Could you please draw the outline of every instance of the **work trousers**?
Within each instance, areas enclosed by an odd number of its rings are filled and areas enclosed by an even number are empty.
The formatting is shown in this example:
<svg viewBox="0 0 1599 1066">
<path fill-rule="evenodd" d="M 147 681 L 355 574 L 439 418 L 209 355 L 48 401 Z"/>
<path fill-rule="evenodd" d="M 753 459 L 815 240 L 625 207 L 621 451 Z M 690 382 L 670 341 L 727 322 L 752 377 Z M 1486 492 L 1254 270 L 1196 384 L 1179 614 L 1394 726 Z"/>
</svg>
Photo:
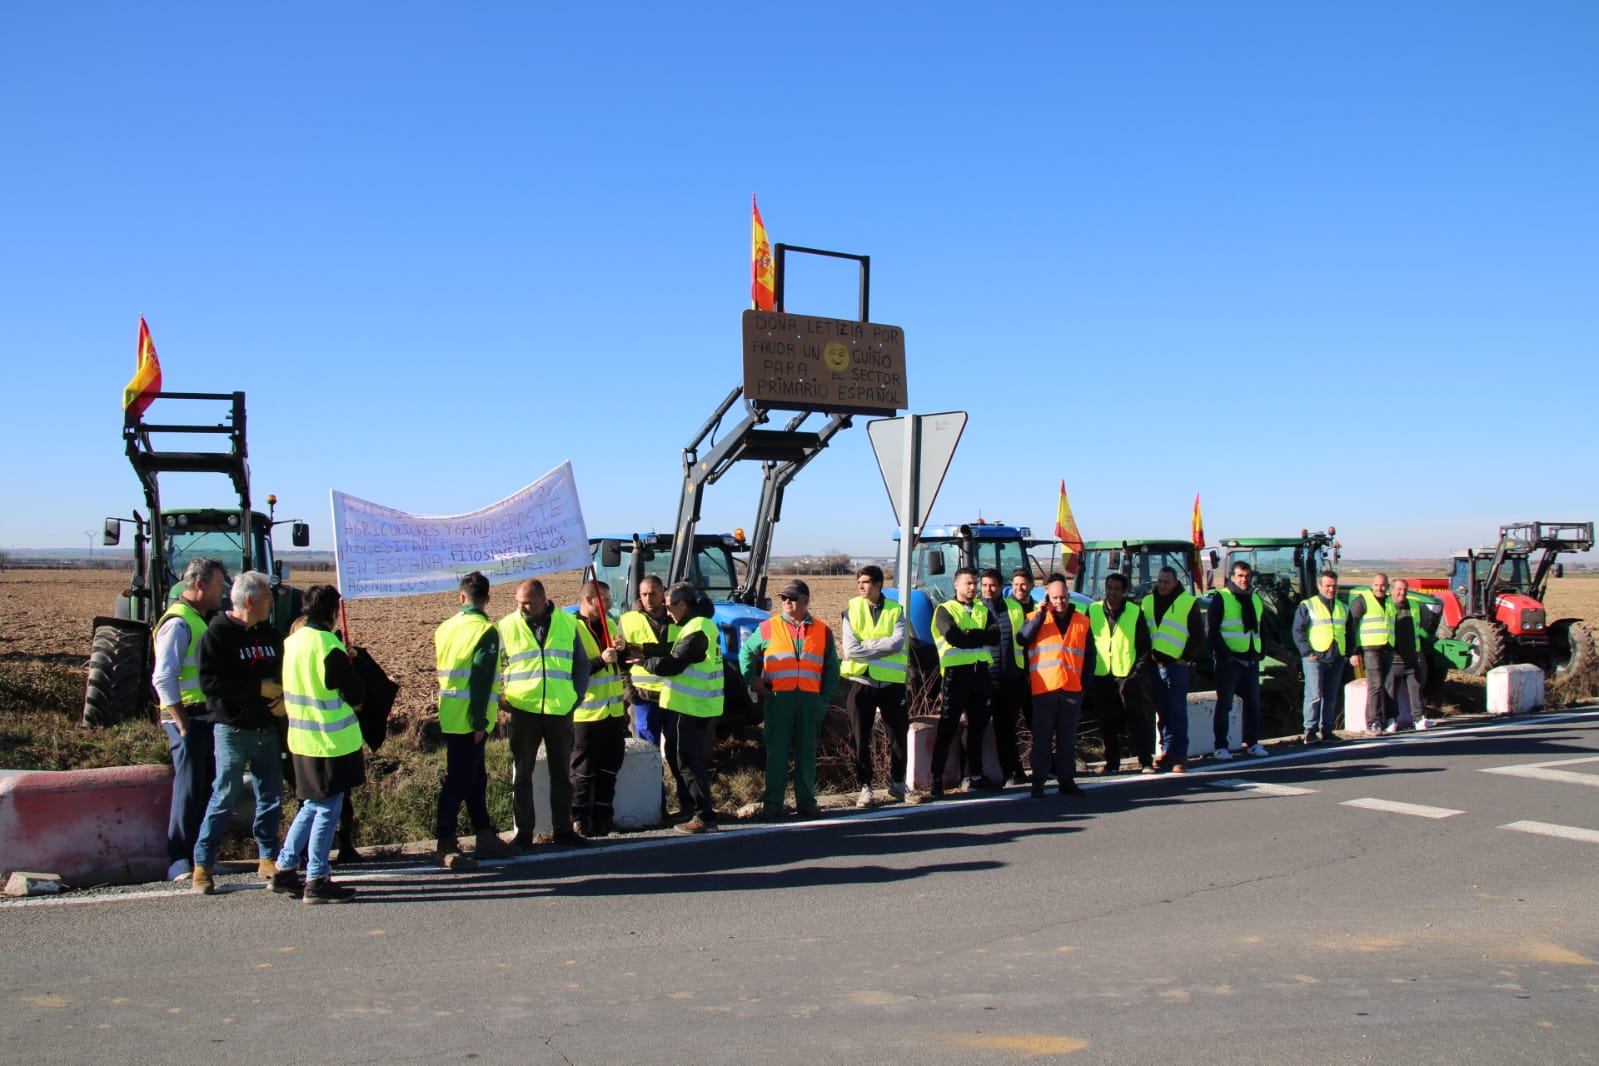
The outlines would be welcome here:
<svg viewBox="0 0 1599 1066">
<path fill-rule="evenodd" d="M 1418 656 L 1409 661 L 1395 653 L 1387 679 L 1387 689 L 1389 705 L 1400 728 L 1412 727 L 1417 719 L 1425 717 L 1425 708 L 1423 702 L 1423 688 L 1426 678 L 1426 661 Z"/>
<path fill-rule="evenodd" d="M 569 829 L 559 819 L 571 810 L 572 798 L 570 770 L 573 737 L 571 715 L 546 715 L 513 709 L 509 715 L 508 737 L 513 761 L 512 796 L 516 836 L 519 842 L 526 842 L 533 835 L 536 818 L 533 788 L 533 771 L 541 744 L 545 746 L 549 770 L 551 816 L 552 826 L 557 832 Z"/>
<path fill-rule="evenodd" d="M 1188 713 L 1188 695 L 1191 672 L 1187 664 L 1175 662 L 1165 663 L 1152 663 L 1152 671 L 1148 679 L 1155 710 L 1163 757 L 1167 764 L 1186 762 L 1189 750 Z"/>
<path fill-rule="evenodd" d="M 715 719 L 699 717 L 670 711 L 671 719 L 668 747 L 678 763 L 672 769 L 682 783 L 678 795 L 679 806 L 685 810 L 693 809 L 704 821 L 716 822 L 716 813 L 713 805 L 708 767 L 708 757 Z"/>
<path fill-rule="evenodd" d="M 1261 723 L 1260 688 L 1260 664 L 1258 660 L 1247 660 L 1227 655 L 1216 660 L 1217 701 L 1213 717 L 1216 750 L 1228 748 L 1230 710 L 1236 696 L 1242 705 L 1241 728 L 1243 746 L 1247 748 L 1258 743 Z"/>
<path fill-rule="evenodd" d="M 168 737 L 170 755 L 174 771 L 167 833 L 168 879 L 189 871 L 202 820 L 210 799 L 215 773 L 213 722 L 191 720 L 185 733 L 180 734 L 174 722 L 163 721 L 162 726 Z M 190 705 L 202 710 L 204 705 Z"/>
<path fill-rule="evenodd" d="M 477 743 L 472 733 L 445 733 L 444 737 L 446 756 L 446 771 L 437 806 L 436 817 L 436 835 L 442 842 L 453 842 L 457 836 L 459 810 L 464 802 L 474 832 L 480 834 L 492 832 L 493 828 L 486 801 L 487 778 L 485 756 L 486 743 Z"/>
<path fill-rule="evenodd" d="M 983 773 L 982 743 L 989 716 L 987 700 L 989 695 L 988 667 L 984 663 L 953 666 L 943 672 L 940 711 L 935 737 L 932 764 L 933 784 L 941 788 L 950 750 L 959 732 L 962 714 L 966 717 L 965 767 L 967 777 L 981 778 Z"/>
<path fill-rule="evenodd" d="M 1063 784 L 1072 781 L 1075 775 L 1077 730 L 1084 695 L 1082 691 L 1073 692 L 1060 690 L 1031 695 L 1031 784 L 1042 786 L 1052 774 Z"/>
<path fill-rule="evenodd" d="M 627 719 L 618 715 L 595 721 L 574 723 L 574 742 L 571 760 L 572 799 L 571 820 L 585 829 L 608 828 L 612 821 L 617 778 L 625 757 L 627 734 Z"/>
<path fill-rule="evenodd" d="M 782 808 L 786 789 L 790 759 L 792 753 L 795 805 L 801 809 L 815 805 L 816 757 L 821 727 L 827 708 L 820 694 L 792 690 L 772 694 L 767 698 L 764 709 L 763 737 L 765 749 L 765 783 L 762 806 L 769 810 Z"/>
<path fill-rule="evenodd" d="M 1092 691 L 1094 712 L 1101 727 L 1107 773 L 1119 770 L 1121 761 L 1120 735 L 1124 730 L 1128 735 L 1134 752 L 1141 766 L 1152 766 L 1154 757 L 1154 729 L 1153 710 L 1147 683 L 1140 673 L 1123 678 L 1108 674 L 1094 677 Z"/>
<path fill-rule="evenodd" d="M 990 716 L 993 726 L 997 760 L 1006 779 L 1021 776 L 1022 766 L 1019 754 L 1017 728 L 1019 714 L 1024 722 L 1028 720 L 1031 697 L 1030 678 L 1027 674 L 1004 676 L 991 670 Z"/>
<path fill-rule="evenodd" d="M 849 714 L 857 783 L 857 787 L 871 787 L 874 777 L 871 742 L 876 715 L 881 714 L 890 749 L 890 783 L 906 784 L 907 759 L 908 713 L 905 707 L 905 684 L 893 683 L 875 687 L 861 681 L 851 680 L 846 682 L 846 706 Z"/>
<path fill-rule="evenodd" d="M 1362 660 L 1366 682 L 1367 708 L 1366 707 L 1368 729 L 1372 731 L 1382 730 L 1394 717 L 1389 676 L 1393 666 L 1393 648 L 1389 646 L 1361 648 Z"/>
<path fill-rule="evenodd" d="M 1316 659 L 1302 658 L 1304 689 L 1302 712 L 1303 726 L 1306 735 L 1319 734 L 1325 739 L 1333 739 L 1336 722 L 1338 694 L 1341 690 L 1345 662 L 1344 657 L 1334 650 L 1319 653 Z"/>
<path fill-rule="evenodd" d="M 282 792 L 282 766 L 277 727 L 244 729 L 216 722 L 212 727 L 217 770 L 194 849 L 194 865 L 213 866 L 238 801 L 244 794 L 246 769 L 251 773 L 256 804 L 252 830 L 260 859 L 274 859 L 278 850 Z"/>
</svg>

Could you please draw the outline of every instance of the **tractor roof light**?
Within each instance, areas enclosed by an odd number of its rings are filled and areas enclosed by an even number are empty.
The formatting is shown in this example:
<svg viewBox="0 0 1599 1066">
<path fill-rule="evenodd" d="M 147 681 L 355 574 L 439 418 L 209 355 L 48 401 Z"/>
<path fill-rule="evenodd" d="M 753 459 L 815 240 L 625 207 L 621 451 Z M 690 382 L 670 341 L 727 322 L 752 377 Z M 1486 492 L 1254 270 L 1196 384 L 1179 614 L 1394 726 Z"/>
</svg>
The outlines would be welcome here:
<svg viewBox="0 0 1599 1066">
<path fill-rule="evenodd" d="M 230 528 L 239 526 L 239 516 L 236 514 L 228 514 L 227 523 Z"/>
</svg>

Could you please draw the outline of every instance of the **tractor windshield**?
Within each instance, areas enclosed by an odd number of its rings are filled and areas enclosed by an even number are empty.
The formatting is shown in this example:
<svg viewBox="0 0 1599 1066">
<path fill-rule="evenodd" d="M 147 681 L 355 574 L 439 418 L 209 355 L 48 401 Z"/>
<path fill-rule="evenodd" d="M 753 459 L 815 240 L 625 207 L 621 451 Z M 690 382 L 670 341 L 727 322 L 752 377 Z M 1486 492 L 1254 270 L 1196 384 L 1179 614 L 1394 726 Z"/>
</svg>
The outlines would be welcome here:
<svg viewBox="0 0 1599 1066">
<path fill-rule="evenodd" d="M 238 531 L 208 530 L 176 530 L 169 527 L 163 549 L 169 572 L 169 582 L 175 594 L 178 590 L 184 570 L 188 563 L 195 558 L 211 558 L 223 563 L 230 580 L 244 569 L 244 535 Z M 251 562 L 252 568 L 271 574 L 270 542 L 259 537 Z"/>
<path fill-rule="evenodd" d="M 718 542 L 697 545 L 690 565 L 689 582 L 713 599 L 724 600 L 730 599 L 738 584 L 738 573 L 733 555 L 724 545 Z"/>
<path fill-rule="evenodd" d="M 1162 568 L 1169 566 L 1175 570 L 1180 584 L 1187 589 L 1191 584 L 1191 561 L 1186 550 L 1133 546 L 1124 551 L 1098 549 L 1085 551 L 1076 590 L 1096 600 L 1103 599 L 1105 582 L 1111 572 L 1124 573 L 1129 582 L 1129 598 L 1140 600 L 1152 590 Z"/>
<path fill-rule="evenodd" d="M 1531 587 L 1531 576 L 1528 555 L 1507 555 L 1499 570 L 1498 583 L 1500 587 L 1516 591 L 1525 591 Z M 1473 560 L 1476 580 L 1482 582 L 1487 580 L 1492 563 L 1491 556 Z"/>
</svg>

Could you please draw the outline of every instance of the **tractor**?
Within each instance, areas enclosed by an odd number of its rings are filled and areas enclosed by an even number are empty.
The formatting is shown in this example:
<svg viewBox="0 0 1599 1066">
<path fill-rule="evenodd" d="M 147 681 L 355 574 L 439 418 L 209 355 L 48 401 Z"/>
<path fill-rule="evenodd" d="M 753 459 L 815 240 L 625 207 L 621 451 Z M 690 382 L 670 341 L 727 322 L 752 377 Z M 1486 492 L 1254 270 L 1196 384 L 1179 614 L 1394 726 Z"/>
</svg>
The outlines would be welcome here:
<svg viewBox="0 0 1599 1066">
<path fill-rule="evenodd" d="M 134 526 L 133 571 L 129 585 L 117 598 L 111 615 L 94 618 L 83 715 L 84 726 L 109 725 L 145 714 L 149 706 L 154 626 L 181 591 L 181 576 L 189 560 L 205 556 L 222 562 L 230 576 L 246 570 L 264 571 L 271 577 L 274 600 L 271 621 L 285 634 L 301 606 L 301 592 L 284 584 L 288 566 L 273 556 L 272 531 L 276 525 L 292 524 L 291 539 L 295 547 L 309 546 L 309 528 L 303 521 L 275 519 L 276 496 L 267 496 L 268 513 L 252 509 L 247 459 L 245 394 L 161 393 L 156 401 L 195 401 L 226 405 L 219 423 L 154 423 L 131 411 L 125 414 L 123 433 L 125 452 L 143 488 L 149 519 L 135 510 L 131 518 L 106 518 L 101 542 L 110 547 L 120 543 L 122 523 Z M 229 507 L 162 510 L 159 482 L 162 473 L 218 473 L 229 477 L 237 502 Z M 194 442 L 225 436 L 227 450 L 182 451 L 156 447 L 156 441 Z"/>
<path fill-rule="evenodd" d="M 1153 589 L 1161 568 L 1169 566 L 1174 568 L 1183 587 L 1194 592 L 1202 591 L 1193 571 L 1197 548 L 1190 540 L 1091 540 L 1084 543 L 1073 589 L 1088 601 L 1103 599 L 1106 578 L 1113 573 L 1120 573 L 1129 580 L 1129 599 L 1138 602 Z"/>
<path fill-rule="evenodd" d="M 1440 596 L 1444 613 L 1438 631 L 1441 648 L 1466 675 L 1481 676 L 1504 662 L 1528 662 L 1540 665 L 1556 684 L 1567 682 L 1589 669 L 1596 660 L 1594 637 L 1580 619 L 1547 620 L 1544 599 L 1549 578 L 1563 576 L 1563 565 L 1555 561 L 1560 553 L 1588 551 L 1594 546 L 1593 522 L 1539 522 L 1502 525 L 1496 546 L 1454 552 L 1448 579 L 1425 579 L 1420 583 Z M 1542 552 L 1534 566 L 1531 553 Z"/>
</svg>

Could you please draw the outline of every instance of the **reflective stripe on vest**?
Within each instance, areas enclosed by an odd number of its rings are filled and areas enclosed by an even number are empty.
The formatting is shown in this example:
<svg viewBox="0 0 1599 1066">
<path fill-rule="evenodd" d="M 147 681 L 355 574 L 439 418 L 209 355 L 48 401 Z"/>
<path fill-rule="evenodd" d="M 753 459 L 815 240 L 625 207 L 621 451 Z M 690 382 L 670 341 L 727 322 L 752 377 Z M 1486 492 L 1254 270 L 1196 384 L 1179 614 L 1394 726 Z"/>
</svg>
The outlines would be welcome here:
<svg viewBox="0 0 1599 1066">
<path fill-rule="evenodd" d="M 1223 612 L 1220 634 L 1227 649 L 1235 654 L 1259 652 L 1263 646 L 1259 631 L 1263 617 L 1263 603 L 1257 593 L 1250 593 L 1256 619 L 1256 627 L 1254 631 L 1246 630 L 1244 626 L 1241 602 L 1231 590 L 1224 589 L 1217 593 L 1222 598 Z"/>
<path fill-rule="evenodd" d="M 801 624 L 803 643 L 796 643 L 793 626 L 779 617 L 771 617 L 762 622 L 760 629 L 761 638 L 765 642 L 763 676 L 774 692 L 795 691 L 820 694 L 828 633 L 826 625 L 816 620 Z"/>
<path fill-rule="evenodd" d="M 1341 656 L 1346 651 L 1347 610 L 1340 601 L 1334 600 L 1331 612 L 1324 604 L 1319 596 L 1314 596 L 1305 601 L 1309 618 L 1308 641 L 1313 651 L 1319 654 L 1327 651 L 1335 645 Z"/>
<path fill-rule="evenodd" d="M 469 713 L 470 695 L 469 683 L 472 661 L 481 640 L 495 626 L 484 615 L 474 612 L 462 611 L 444 621 L 435 630 L 436 674 L 440 690 L 438 710 L 441 731 L 448 734 L 463 734 L 472 732 Z M 500 684 L 496 669 L 487 709 L 488 723 L 492 726 Z"/>
<path fill-rule="evenodd" d="M 595 722 L 622 715 L 624 711 L 623 700 L 624 681 L 619 668 L 614 664 L 602 664 L 596 669 L 593 662 L 598 659 L 602 650 L 586 621 L 579 616 L 576 628 L 585 653 L 589 656 L 591 668 L 588 685 L 583 699 L 575 708 L 573 716 L 575 722 Z"/>
<path fill-rule="evenodd" d="M 659 642 L 648 616 L 643 611 L 628 611 L 621 616 L 620 623 L 624 639 L 631 645 L 653 644 Z M 630 669 L 630 678 L 634 688 L 647 693 L 657 694 L 661 691 L 664 679 L 649 672 L 640 665 L 634 664 Z M 668 622 L 665 641 L 670 644 L 675 642 L 679 634 L 678 628 L 675 623 Z"/>
<path fill-rule="evenodd" d="M 1046 607 L 1038 608 L 1046 614 L 1034 643 L 1027 651 L 1031 690 L 1034 695 L 1060 691 L 1082 692 L 1082 670 L 1087 642 L 1091 637 L 1089 621 L 1081 610 L 1074 610 L 1064 633 L 1059 629 L 1053 613 Z"/>
<path fill-rule="evenodd" d="M 1361 646 L 1374 648 L 1394 645 L 1394 621 L 1395 611 L 1391 598 L 1380 603 L 1370 589 L 1357 592 L 1365 601 L 1365 610 L 1359 626 L 1359 638 Z"/>
<path fill-rule="evenodd" d="M 325 659 L 333 651 L 346 651 L 345 646 L 334 633 L 307 625 L 293 633 L 285 640 L 282 684 L 288 720 L 288 747 L 291 753 L 309 757 L 332 758 L 358 751 L 362 742 L 360 728 L 354 711 L 338 691 L 327 686 L 324 668 Z"/>
<path fill-rule="evenodd" d="M 723 709 L 724 668 L 718 632 L 710 619 L 695 616 L 681 627 L 679 639 L 697 631 L 705 636 L 707 646 L 703 657 L 679 674 L 663 678 L 660 705 L 665 709 L 695 717 L 707 718 L 721 716 Z"/>
<path fill-rule="evenodd" d="M 1155 593 L 1146 594 L 1141 606 L 1150 632 L 1153 650 L 1175 660 L 1180 660 L 1187 646 L 1189 631 L 1187 621 L 1196 599 L 1191 593 L 1179 592 L 1157 624 L 1155 617 Z"/>
<path fill-rule="evenodd" d="M 502 698 L 516 710 L 561 716 L 570 714 L 578 701 L 572 673 L 572 650 L 578 640 L 574 618 L 565 611 L 551 611 L 545 645 L 539 645 L 530 627 L 519 611 L 507 615 L 497 623 L 502 639 Z"/>
<path fill-rule="evenodd" d="M 198 675 L 197 654 L 200 643 L 207 626 L 203 617 L 187 602 L 180 598 L 164 613 L 157 626 L 157 630 L 170 618 L 181 618 L 189 629 L 189 641 L 182 658 L 178 678 L 181 704 L 205 704 L 205 696 L 201 690 Z"/>
<path fill-rule="evenodd" d="M 1110 621 L 1102 601 L 1089 605 L 1088 614 L 1096 651 L 1095 676 L 1125 677 L 1130 674 L 1136 658 L 1136 645 L 1135 641 L 1138 609 L 1124 600 L 1122 612 L 1113 626 Z"/>
<path fill-rule="evenodd" d="M 933 633 L 941 671 L 946 671 L 953 667 L 977 663 L 992 664 L 992 656 L 986 648 L 970 649 L 956 649 L 945 641 L 936 624 L 936 614 L 940 611 L 946 612 L 961 630 L 981 630 L 987 627 L 988 616 L 986 607 L 976 600 L 968 609 L 955 600 L 947 600 L 940 603 L 935 609 Z"/>
<path fill-rule="evenodd" d="M 902 616 L 902 609 L 897 602 L 883 598 L 876 620 L 872 619 L 870 604 L 864 596 L 856 596 L 849 601 L 847 615 L 851 630 L 857 640 L 884 639 L 892 636 L 895 624 Z M 844 660 L 841 664 L 841 675 L 845 677 L 869 677 L 874 680 L 891 683 L 905 683 L 907 674 L 908 656 L 902 643 L 901 651 L 881 658 Z"/>
</svg>

